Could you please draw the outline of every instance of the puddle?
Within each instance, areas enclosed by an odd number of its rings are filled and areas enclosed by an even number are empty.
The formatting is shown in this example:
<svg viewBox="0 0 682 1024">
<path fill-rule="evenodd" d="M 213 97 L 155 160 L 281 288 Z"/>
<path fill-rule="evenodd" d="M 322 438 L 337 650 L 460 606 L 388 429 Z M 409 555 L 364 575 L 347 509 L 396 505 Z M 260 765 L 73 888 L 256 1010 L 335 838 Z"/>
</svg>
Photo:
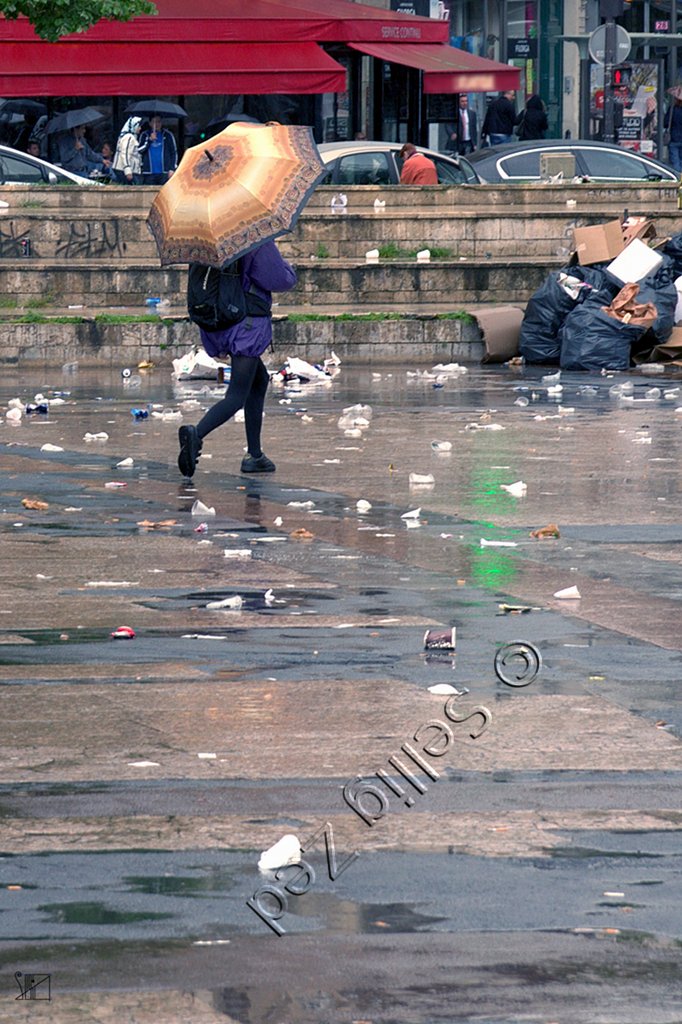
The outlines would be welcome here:
<svg viewBox="0 0 682 1024">
<path fill-rule="evenodd" d="M 46 915 L 45 920 L 55 923 L 68 924 L 82 924 L 102 926 L 131 924 L 146 921 L 155 921 L 168 919 L 176 916 L 170 913 L 121 911 L 115 910 L 100 902 L 74 902 L 72 903 L 58 903 L 39 905 L 36 909 Z"/>
</svg>

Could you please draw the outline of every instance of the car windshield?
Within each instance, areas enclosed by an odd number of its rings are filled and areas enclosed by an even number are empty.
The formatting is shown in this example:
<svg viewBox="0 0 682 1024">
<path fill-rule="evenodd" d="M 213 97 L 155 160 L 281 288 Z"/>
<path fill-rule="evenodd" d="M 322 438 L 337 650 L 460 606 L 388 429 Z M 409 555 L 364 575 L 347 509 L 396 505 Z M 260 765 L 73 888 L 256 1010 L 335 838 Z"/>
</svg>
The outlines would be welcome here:
<svg viewBox="0 0 682 1024">
<path fill-rule="evenodd" d="M 609 151 L 585 148 L 580 150 L 580 158 L 590 178 L 602 178 L 611 180 L 624 179 L 630 180 L 635 179 L 645 180 L 660 173 L 657 169 L 634 156 L 630 155 L 625 152 Z"/>
<path fill-rule="evenodd" d="M 434 157 L 433 158 L 437 170 L 438 180 L 440 184 L 463 184 L 467 182 L 467 176 L 463 168 L 451 161 Z"/>
<path fill-rule="evenodd" d="M 20 183 L 31 184 L 45 182 L 40 166 L 23 159 L 4 153 L 0 153 L 0 183 Z"/>
</svg>

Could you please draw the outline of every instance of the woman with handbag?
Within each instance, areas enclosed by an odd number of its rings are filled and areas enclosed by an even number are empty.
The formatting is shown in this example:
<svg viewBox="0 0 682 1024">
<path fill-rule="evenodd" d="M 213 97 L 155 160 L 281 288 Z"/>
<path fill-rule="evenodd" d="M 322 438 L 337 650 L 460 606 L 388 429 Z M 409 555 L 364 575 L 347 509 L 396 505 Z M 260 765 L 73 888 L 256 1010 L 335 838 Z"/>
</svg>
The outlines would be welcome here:
<svg viewBox="0 0 682 1024">
<path fill-rule="evenodd" d="M 520 141 L 543 139 L 548 128 L 548 122 L 544 104 L 539 95 L 533 94 L 528 100 L 523 111 L 517 117 L 515 122 L 516 126 L 515 132 Z"/>
</svg>

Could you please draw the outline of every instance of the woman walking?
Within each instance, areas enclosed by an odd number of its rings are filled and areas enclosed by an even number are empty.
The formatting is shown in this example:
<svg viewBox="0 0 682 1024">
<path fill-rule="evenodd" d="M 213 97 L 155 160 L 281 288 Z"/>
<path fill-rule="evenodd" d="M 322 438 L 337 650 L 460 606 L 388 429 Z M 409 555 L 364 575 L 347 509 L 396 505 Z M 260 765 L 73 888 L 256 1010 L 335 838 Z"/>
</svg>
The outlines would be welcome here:
<svg viewBox="0 0 682 1024">
<path fill-rule="evenodd" d="M 142 119 L 138 117 L 130 117 L 125 123 L 119 135 L 112 165 L 115 181 L 121 184 L 142 184 L 142 149 L 137 141 L 142 125 Z"/>
<path fill-rule="evenodd" d="M 517 128 L 516 133 L 520 141 L 544 139 L 548 124 L 544 103 L 538 94 L 534 94 L 528 100 L 523 111 L 517 117 L 515 121 Z"/>
<path fill-rule="evenodd" d="M 266 473 L 275 471 L 275 465 L 261 450 L 261 435 L 264 401 L 269 381 L 269 375 L 261 357 L 272 341 L 271 293 L 275 291 L 287 291 L 295 286 L 297 280 L 295 270 L 280 254 L 274 241 L 268 241 L 240 259 L 241 284 L 247 300 L 247 316 L 241 321 L 228 329 L 209 332 L 200 327 L 203 346 L 212 357 L 231 355 L 231 376 L 225 397 L 212 406 L 196 426 L 190 425 L 180 427 L 178 467 L 184 476 L 191 478 L 194 474 L 205 437 L 232 417 L 238 410 L 243 408 L 248 453 L 241 462 L 241 473 Z M 261 309 L 264 301 L 268 313 L 250 314 L 248 305 L 250 293 L 256 297 Z"/>
</svg>

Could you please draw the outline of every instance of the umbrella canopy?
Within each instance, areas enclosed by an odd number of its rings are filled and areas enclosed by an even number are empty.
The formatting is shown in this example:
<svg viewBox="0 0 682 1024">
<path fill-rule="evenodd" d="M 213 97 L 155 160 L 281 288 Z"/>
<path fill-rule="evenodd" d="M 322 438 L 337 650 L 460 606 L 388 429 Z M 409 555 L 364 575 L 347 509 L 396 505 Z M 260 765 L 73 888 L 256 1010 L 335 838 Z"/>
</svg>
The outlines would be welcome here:
<svg viewBox="0 0 682 1024">
<path fill-rule="evenodd" d="M 187 113 L 180 105 L 170 102 L 152 99 L 137 102 L 129 106 L 125 112 L 130 115 L 151 117 L 156 116 L 181 119 L 188 117 Z"/>
<path fill-rule="evenodd" d="M 304 126 L 260 125 L 236 123 L 205 142 L 186 151 L 177 170 L 156 196 L 148 217 L 148 223 L 156 242 L 162 265 L 193 262 L 220 267 L 292 228 L 314 188 L 326 172 L 309 128 Z"/>
<path fill-rule="evenodd" d="M 263 123 L 256 118 L 243 112 L 224 114 L 216 117 L 209 121 L 207 125 L 208 128 L 224 128 L 229 125 L 239 122 L 257 124 Z"/>
<path fill-rule="evenodd" d="M 75 127 L 89 124 L 93 124 L 104 119 L 104 115 L 92 107 L 86 107 L 81 109 L 71 110 L 64 113 L 60 114 L 48 121 L 45 132 L 49 134 L 61 131 L 67 131 Z"/>
<path fill-rule="evenodd" d="M 15 113 L 23 115 L 38 117 L 47 113 L 47 106 L 43 103 L 29 99 L 19 98 L 12 98 L 0 101 L 0 112 L 3 114 Z"/>
</svg>

